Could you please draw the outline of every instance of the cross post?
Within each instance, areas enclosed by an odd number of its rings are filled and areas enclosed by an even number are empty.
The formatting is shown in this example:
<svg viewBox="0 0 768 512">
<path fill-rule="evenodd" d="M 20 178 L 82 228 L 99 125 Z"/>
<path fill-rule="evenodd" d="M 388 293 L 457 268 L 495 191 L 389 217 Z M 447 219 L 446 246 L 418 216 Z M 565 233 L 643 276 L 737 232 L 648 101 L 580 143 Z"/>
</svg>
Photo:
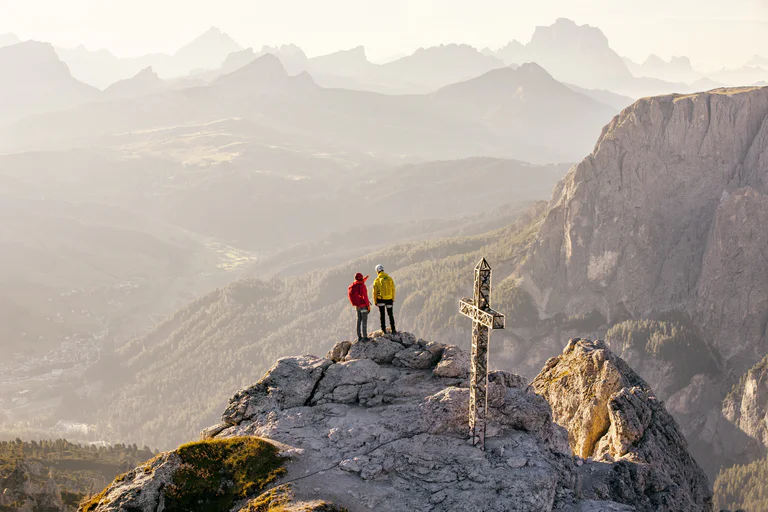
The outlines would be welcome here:
<svg viewBox="0 0 768 512">
<path fill-rule="evenodd" d="M 485 451 L 485 443 L 487 400 L 489 330 L 505 329 L 505 316 L 490 308 L 491 284 L 491 267 L 484 257 L 475 268 L 474 299 L 465 298 L 460 301 L 460 313 L 473 319 L 471 359 L 469 414 L 469 431 L 472 444 Z"/>
</svg>

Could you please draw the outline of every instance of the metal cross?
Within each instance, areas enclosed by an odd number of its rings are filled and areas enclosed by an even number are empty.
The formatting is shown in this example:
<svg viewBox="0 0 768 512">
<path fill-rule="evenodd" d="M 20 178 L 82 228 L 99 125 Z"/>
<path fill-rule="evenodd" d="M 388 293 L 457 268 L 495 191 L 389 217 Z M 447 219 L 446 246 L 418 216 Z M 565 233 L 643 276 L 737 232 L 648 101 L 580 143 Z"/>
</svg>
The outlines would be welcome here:
<svg viewBox="0 0 768 512">
<path fill-rule="evenodd" d="M 485 443 L 487 400 L 488 368 L 489 329 L 505 329 L 505 316 L 490 308 L 491 284 L 491 268 L 484 257 L 475 268 L 474 299 L 465 298 L 460 301 L 460 313 L 473 319 L 473 331 L 471 355 L 470 391 L 469 408 L 469 427 L 472 444 L 485 451 Z"/>
</svg>

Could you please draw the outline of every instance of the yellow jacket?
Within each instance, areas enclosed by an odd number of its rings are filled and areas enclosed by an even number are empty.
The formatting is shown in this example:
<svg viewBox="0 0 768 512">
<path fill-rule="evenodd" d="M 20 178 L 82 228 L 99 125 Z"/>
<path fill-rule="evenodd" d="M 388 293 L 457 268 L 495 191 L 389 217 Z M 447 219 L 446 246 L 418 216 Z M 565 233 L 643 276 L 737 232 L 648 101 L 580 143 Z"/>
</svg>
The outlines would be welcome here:
<svg viewBox="0 0 768 512">
<path fill-rule="evenodd" d="M 373 284 L 373 303 L 377 304 L 379 300 L 395 300 L 396 290 L 395 284 L 391 277 L 384 272 L 380 272 L 375 280 Z"/>
</svg>

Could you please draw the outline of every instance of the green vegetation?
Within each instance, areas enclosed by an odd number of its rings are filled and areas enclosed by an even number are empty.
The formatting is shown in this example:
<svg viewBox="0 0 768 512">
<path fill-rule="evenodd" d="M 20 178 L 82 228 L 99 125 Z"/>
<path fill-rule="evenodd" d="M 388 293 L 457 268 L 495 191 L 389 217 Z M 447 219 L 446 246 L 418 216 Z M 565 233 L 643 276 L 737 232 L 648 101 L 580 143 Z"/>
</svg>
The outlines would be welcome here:
<svg viewBox="0 0 768 512">
<path fill-rule="evenodd" d="M 227 512 L 235 501 L 255 496 L 262 492 L 267 485 L 273 482 L 285 471 L 282 459 L 277 456 L 278 450 L 274 445 L 255 437 L 234 437 L 236 438 L 200 441 L 182 445 L 176 451 L 181 463 L 173 476 L 173 483 L 164 490 L 166 511 L 173 512 L 187 512 L 193 510 L 200 512 Z M 255 510 L 271 511 L 288 502 L 289 495 L 277 488 L 260 495 Z M 82 501 L 80 505 L 82 512 L 93 512 L 105 496 L 108 486 L 101 492 Z M 151 468 L 149 461 L 143 468 L 146 473 Z M 115 478 L 114 483 L 122 481 L 125 475 Z"/>
<path fill-rule="evenodd" d="M 297 277 L 277 278 L 266 281 L 246 278 L 195 300 L 148 334 L 130 341 L 110 360 L 93 369 L 110 378 L 104 379 L 106 395 L 94 403 L 95 416 L 81 420 L 98 424 L 104 436 L 152 443 L 166 449 L 194 436 L 202 429 L 216 423 L 234 391 L 252 384 L 280 357 L 298 354 L 325 355 L 335 342 L 354 335 L 354 314 L 345 295 L 356 271 L 371 273 L 377 263 L 383 263 L 398 284 L 396 315 L 399 327 L 428 339 L 468 346 L 470 325 L 458 312 L 458 299 L 472 294 L 473 268 L 482 256 L 487 256 L 494 269 L 494 306 L 508 315 L 510 325 L 534 325 L 538 317 L 531 298 L 510 277 L 533 239 L 544 206 L 540 203 L 536 209 L 506 227 L 479 235 L 438 239 L 398 245 L 338 266 Z M 371 330 L 377 329 L 378 317 L 374 311 L 368 323 Z M 138 414 L 124 414 L 128 409 Z"/>
<path fill-rule="evenodd" d="M 760 512 L 768 510 L 768 457 L 746 465 L 738 465 L 720 471 L 714 483 L 714 500 L 715 510 L 735 510 L 740 509 L 749 512 Z"/>
<path fill-rule="evenodd" d="M 281 485 L 265 492 L 248 502 L 241 512 L 344 512 L 348 512 L 347 509 L 319 500 L 297 503 L 294 499 L 293 493 L 289 485 Z"/>
<path fill-rule="evenodd" d="M 277 457 L 278 450 L 274 445 L 253 437 L 241 437 L 228 439 L 200 441 L 183 445 L 176 450 L 183 462 L 174 476 L 174 483 L 166 489 L 166 504 L 168 512 L 196 510 L 202 512 L 224 512 L 230 509 L 234 501 L 255 495 L 261 491 L 285 471 L 282 467 L 283 461 Z"/>
<path fill-rule="evenodd" d="M 717 370 L 716 364 L 708 348 L 687 319 L 677 318 L 664 320 L 628 320 L 615 325 L 608 330 L 605 338 L 612 350 L 624 357 L 631 351 L 636 351 L 641 359 L 652 358 L 671 363 L 675 370 L 675 390 L 681 388 L 688 383 L 693 376 L 700 373 L 711 373 Z"/>
<path fill-rule="evenodd" d="M 28 475 L 34 483 L 38 484 L 48 480 L 50 475 L 58 486 L 66 505 L 74 509 L 84 497 L 95 490 L 103 487 L 118 475 L 132 468 L 153 456 L 152 451 L 146 447 L 140 449 L 135 445 L 118 444 L 111 446 L 103 446 L 74 444 L 62 439 L 24 442 L 19 439 L 13 441 L 0 441 L 0 481 L 13 471 L 18 461 L 22 460 L 40 465 L 40 473 Z"/>
</svg>

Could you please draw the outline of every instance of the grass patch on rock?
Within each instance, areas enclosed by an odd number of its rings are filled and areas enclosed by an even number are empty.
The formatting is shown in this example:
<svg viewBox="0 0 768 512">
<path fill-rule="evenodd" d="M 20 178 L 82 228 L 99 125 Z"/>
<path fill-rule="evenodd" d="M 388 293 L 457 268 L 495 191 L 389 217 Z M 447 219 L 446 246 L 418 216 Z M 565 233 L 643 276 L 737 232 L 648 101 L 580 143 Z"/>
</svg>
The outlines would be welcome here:
<svg viewBox="0 0 768 512">
<path fill-rule="evenodd" d="M 235 501 L 257 494 L 284 473 L 283 462 L 277 455 L 279 449 L 265 441 L 251 437 L 237 437 L 226 439 L 206 440 L 182 445 L 176 451 L 182 462 L 173 479 L 173 484 L 166 489 L 166 510 L 170 512 L 179 511 L 221 512 L 228 511 Z"/>
</svg>

